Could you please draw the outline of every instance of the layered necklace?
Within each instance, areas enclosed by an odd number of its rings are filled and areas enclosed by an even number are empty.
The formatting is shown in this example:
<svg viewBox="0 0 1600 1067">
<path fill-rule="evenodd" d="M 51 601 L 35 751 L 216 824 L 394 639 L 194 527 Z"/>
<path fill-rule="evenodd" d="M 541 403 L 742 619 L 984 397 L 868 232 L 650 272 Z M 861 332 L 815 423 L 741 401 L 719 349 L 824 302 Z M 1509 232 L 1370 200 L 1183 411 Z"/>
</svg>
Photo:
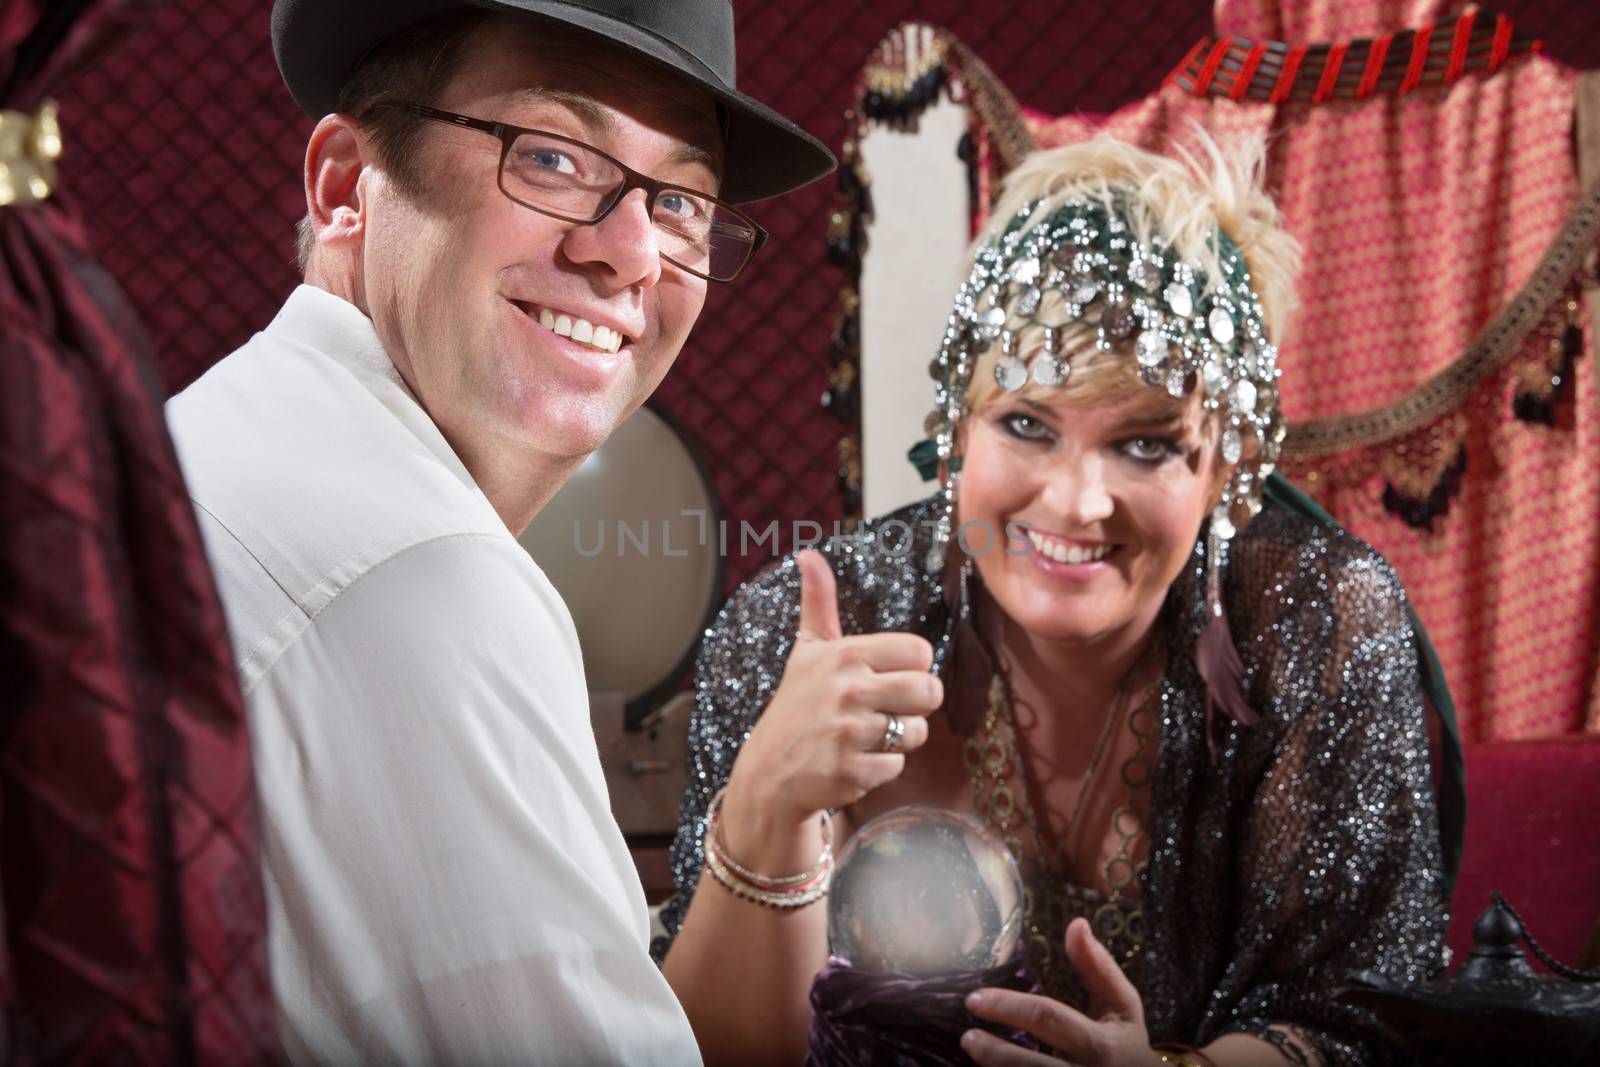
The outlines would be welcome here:
<svg viewBox="0 0 1600 1067">
<path fill-rule="evenodd" d="M 1045 991 L 1060 1000 L 1081 1005 L 1085 998 L 1082 985 L 1064 955 L 1063 938 L 1066 925 L 1076 916 L 1087 917 L 1098 940 L 1107 947 L 1136 985 L 1138 956 L 1143 944 L 1142 903 L 1136 889 L 1145 865 L 1140 846 L 1149 833 L 1136 801 L 1153 777 L 1161 686 L 1165 668 L 1165 648 L 1158 636 L 1152 639 L 1121 683 L 1097 742 L 1058 848 L 1048 848 L 1036 812 L 1035 787 L 1022 754 L 1010 689 L 1001 669 L 992 678 L 986 712 L 980 726 L 964 744 L 964 762 L 973 785 L 975 811 L 997 832 L 1021 863 L 1029 852 L 1036 858 L 1035 873 L 1024 890 L 1025 936 L 1028 955 Z M 1089 801 L 1100 785 L 1101 771 L 1120 727 L 1125 726 L 1134 737 L 1134 749 L 1120 765 L 1120 782 L 1127 795 L 1110 817 L 1118 847 L 1099 865 L 1106 892 L 1073 883 L 1067 849 L 1080 838 L 1080 824 Z"/>
</svg>

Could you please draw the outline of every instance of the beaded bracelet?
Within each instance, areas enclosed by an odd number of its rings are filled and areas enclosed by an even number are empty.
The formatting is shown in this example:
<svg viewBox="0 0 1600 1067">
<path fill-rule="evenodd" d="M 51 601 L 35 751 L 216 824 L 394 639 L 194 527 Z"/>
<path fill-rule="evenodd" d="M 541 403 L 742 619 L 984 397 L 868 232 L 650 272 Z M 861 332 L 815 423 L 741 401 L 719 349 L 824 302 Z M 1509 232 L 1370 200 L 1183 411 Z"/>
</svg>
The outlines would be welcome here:
<svg viewBox="0 0 1600 1067">
<path fill-rule="evenodd" d="M 749 870 L 736 862 L 727 852 L 718 832 L 718 821 L 725 788 L 716 793 L 709 805 L 703 843 L 706 867 L 718 881 L 738 896 L 773 908 L 799 908 L 814 902 L 827 894 L 833 869 L 831 814 L 823 812 L 823 846 L 817 862 L 812 868 L 797 875 L 770 877 Z"/>
</svg>

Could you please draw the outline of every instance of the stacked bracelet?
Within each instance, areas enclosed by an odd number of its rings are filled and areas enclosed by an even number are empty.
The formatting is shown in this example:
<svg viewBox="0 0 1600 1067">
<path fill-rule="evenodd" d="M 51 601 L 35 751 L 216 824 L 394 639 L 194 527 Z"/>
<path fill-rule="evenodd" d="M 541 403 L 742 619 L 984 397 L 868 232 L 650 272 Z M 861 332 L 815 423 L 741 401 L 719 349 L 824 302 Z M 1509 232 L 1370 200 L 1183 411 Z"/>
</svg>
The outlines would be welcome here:
<svg viewBox="0 0 1600 1067">
<path fill-rule="evenodd" d="M 833 869 L 833 856 L 831 836 L 831 816 L 825 811 L 822 818 L 823 846 L 816 864 L 810 869 L 795 875 L 774 877 L 758 874 L 737 863 L 727 852 L 718 832 L 718 821 L 725 788 L 717 792 L 708 808 L 706 828 L 703 841 L 706 867 L 719 882 L 737 896 L 772 908 L 791 909 L 809 905 L 827 894 Z"/>
</svg>

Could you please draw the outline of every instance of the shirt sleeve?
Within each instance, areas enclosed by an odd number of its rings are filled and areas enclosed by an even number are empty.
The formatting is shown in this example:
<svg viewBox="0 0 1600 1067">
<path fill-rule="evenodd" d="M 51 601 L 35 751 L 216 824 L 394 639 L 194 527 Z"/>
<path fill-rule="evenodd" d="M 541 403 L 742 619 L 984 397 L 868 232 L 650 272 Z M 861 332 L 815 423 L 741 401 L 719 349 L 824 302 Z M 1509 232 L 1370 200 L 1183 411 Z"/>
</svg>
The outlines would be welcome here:
<svg viewBox="0 0 1600 1067">
<path fill-rule="evenodd" d="M 354 580 L 324 607 L 250 692 L 271 923 L 272 964 L 285 1048 L 296 1061 L 415 1063 L 699 1063 L 691 1031 L 669 988 L 648 958 L 645 904 L 638 878 L 610 811 L 590 723 L 577 636 L 554 588 L 509 538 L 467 534 L 429 540 L 390 557 Z"/>
</svg>

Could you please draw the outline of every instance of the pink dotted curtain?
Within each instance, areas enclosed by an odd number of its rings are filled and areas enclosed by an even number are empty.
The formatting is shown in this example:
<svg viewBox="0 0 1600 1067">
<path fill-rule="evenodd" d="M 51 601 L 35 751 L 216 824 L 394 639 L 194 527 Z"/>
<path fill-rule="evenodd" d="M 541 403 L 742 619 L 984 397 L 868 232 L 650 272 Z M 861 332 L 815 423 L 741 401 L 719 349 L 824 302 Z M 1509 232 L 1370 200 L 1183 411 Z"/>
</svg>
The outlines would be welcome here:
<svg viewBox="0 0 1600 1067">
<path fill-rule="evenodd" d="M 1600 230 L 1600 175 L 1581 165 L 1575 124 L 1592 138 L 1597 115 L 1578 106 L 1579 74 L 1503 14 L 1460 4 L 1317 2 L 1282 4 L 1220 1 L 1214 31 L 1198 39 L 1161 90 L 1100 121 L 1032 113 L 1026 123 L 1041 145 L 1064 143 L 1103 128 L 1147 144 L 1164 144 L 1194 120 L 1223 135 L 1238 131 L 1270 137 L 1270 182 L 1305 255 L 1298 309 L 1281 344 L 1282 400 L 1292 428 L 1281 469 L 1396 565 L 1442 659 L 1465 738 L 1482 742 L 1600 731 L 1600 398 L 1593 358 L 1597 299 L 1595 253 Z"/>
</svg>

